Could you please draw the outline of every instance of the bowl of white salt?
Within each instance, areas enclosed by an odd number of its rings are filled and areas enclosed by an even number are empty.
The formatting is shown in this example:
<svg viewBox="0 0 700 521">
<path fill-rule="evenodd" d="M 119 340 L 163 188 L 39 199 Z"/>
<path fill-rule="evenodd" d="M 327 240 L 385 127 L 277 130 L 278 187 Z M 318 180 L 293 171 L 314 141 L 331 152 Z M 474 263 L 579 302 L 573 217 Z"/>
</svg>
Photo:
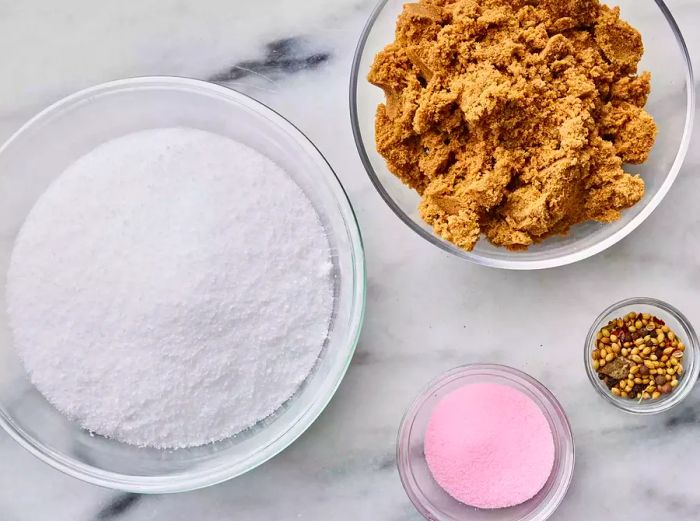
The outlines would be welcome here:
<svg viewBox="0 0 700 521">
<path fill-rule="evenodd" d="M 81 91 L 52 105 L 24 125 L 0 150 L 0 424 L 16 441 L 45 462 L 70 475 L 101 486 L 142 493 L 178 492 L 207 486 L 240 475 L 276 455 L 298 437 L 322 412 L 337 388 L 351 360 L 362 323 L 365 297 L 364 257 L 358 226 L 344 189 L 321 154 L 301 132 L 274 111 L 233 90 L 197 80 L 167 77 L 150 77 L 115 81 Z"/>
</svg>

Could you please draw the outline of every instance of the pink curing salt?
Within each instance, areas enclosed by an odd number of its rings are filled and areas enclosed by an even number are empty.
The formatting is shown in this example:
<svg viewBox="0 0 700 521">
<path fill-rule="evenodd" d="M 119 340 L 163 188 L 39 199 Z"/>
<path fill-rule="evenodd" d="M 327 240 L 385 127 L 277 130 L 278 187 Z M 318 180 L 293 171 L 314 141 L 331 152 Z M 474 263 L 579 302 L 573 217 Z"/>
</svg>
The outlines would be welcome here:
<svg viewBox="0 0 700 521">
<path fill-rule="evenodd" d="M 467 505 L 490 509 L 517 505 L 535 496 L 543 487 L 552 471 L 554 459 L 554 442 L 549 423 L 538 406 L 522 392 L 504 385 L 485 383 L 464 386 L 449 393 L 435 407 L 427 427 L 424 449 L 427 464 L 435 480 L 448 494 Z"/>
</svg>

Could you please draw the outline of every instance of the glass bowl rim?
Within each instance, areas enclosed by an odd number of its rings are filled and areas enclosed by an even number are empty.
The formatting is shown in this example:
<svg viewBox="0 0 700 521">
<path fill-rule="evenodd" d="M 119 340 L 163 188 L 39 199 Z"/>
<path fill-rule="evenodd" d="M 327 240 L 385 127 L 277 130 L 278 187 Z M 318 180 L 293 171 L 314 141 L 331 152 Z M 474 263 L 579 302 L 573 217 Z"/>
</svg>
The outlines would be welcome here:
<svg viewBox="0 0 700 521">
<path fill-rule="evenodd" d="M 665 412 L 678 405 L 690 395 L 695 386 L 700 374 L 700 346 L 695 330 L 686 316 L 675 307 L 662 300 L 650 297 L 632 297 L 616 302 L 609 306 L 596 317 L 586 336 L 583 355 L 586 373 L 593 388 L 609 403 L 621 410 L 631 414 L 642 415 L 650 415 Z M 591 353 L 593 349 L 593 341 L 596 335 L 610 315 L 623 308 L 632 305 L 643 305 L 656 308 L 672 316 L 682 327 L 687 338 L 686 350 L 693 354 L 690 361 L 691 367 L 686 367 L 685 375 L 677 390 L 672 393 L 667 400 L 659 401 L 649 401 L 639 404 L 632 400 L 615 397 L 603 384 L 592 367 L 591 360 Z"/>
<path fill-rule="evenodd" d="M 360 128 L 357 101 L 357 87 L 361 75 L 359 69 L 369 35 L 377 19 L 389 0 L 379 0 L 364 26 L 354 53 L 351 69 L 349 89 L 349 105 L 351 125 L 355 144 L 362 163 L 373 185 L 384 201 L 401 221 L 421 237 L 442 250 L 465 260 L 487 267 L 511 270 L 538 270 L 568 265 L 591 257 L 611 247 L 626 237 L 645 221 L 658 206 L 666 195 L 675 181 L 683 164 L 690 145 L 694 123 L 696 98 L 692 62 L 685 40 L 675 19 L 663 0 L 654 0 L 674 35 L 677 44 L 685 63 L 686 106 L 685 123 L 681 142 L 672 165 L 659 189 L 634 218 L 615 233 L 583 249 L 553 258 L 544 260 L 495 259 L 489 256 L 463 250 L 442 239 L 414 222 L 397 204 L 384 187 L 373 167 L 366 149 Z"/>
<path fill-rule="evenodd" d="M 423 504 L 412 483 L 413 479 L 409 476 L 410 460 L 407 447 L 417 414 L 426 401 L 438 389 L 453 380 L 489 375 L 513 380 L 537 395 L 552 408 L 558 421 L 556 431 L 552 432 L 553 437 L 563 438 L 570 449 L 559 455 L 563 466 L 561 479 L 555 484 L 556 492 L 532 521 L 543 521 L 549 518 L 557 509 L 566 495 L 573 480 L 575 465 L 575 439 L 569 418 L 560 402 L 548 387 L 532 376 L 518 369 L 506 365 L 489 363 L 472 363 L 458 366 L 442 373 L 430 380 L 410 403 L 402 417 L 396 437 L 396 464 L 402 486 L 409 499 L 419 513 L 427 520 L 432 520 L 432 512 Z"/>
<path fill-rule="evenodd" d="M 0 426 L 21 446 L 44 463 L 74 478 L 106 488 L 144 494 L 185 492 L 211 486 L 241 475 L 261 465 L 287 448 L 313 424 L 331 401 L 341 383 L 350 364 L 358 342 L 365 316 L 367 281 L 364 247 L 356 215 L 346 191 L 329 162 L 317 147 L 297 126 L 273 109 L 259 101 L 230 87 L 202 80 L 178 76 L 159 75 L 131 77 L 104 82 L 79 90 L 52 103 L 37 113 L 19 127 L 0 147 L 0 157 L 18 139 L 27 132 L 68 108 L 84 102 L 104 91 L 116 92 L 151 86 L 161 86 L 188 89 L 202 93 L 218 94 L 229 103 L 237 103 L 254 112 L 262 115 L 273 124 L 283 129 L 320 167 L 328 172 L 328 185 L 337 204 L 349 238 L 353 283 L 349 326 L 350 336 L 342 364 L 338 369 L 334 380 L 323 396 L 318 396 L 310 402 L 306 410 L 277 437 L 254 453 L 233 465 L 220 463 L 202 471 L 189 471 L 173 476 L 137 476 L 105 470 L 81 462 L 49 447 L 24 431 L 4 409 L 0 409 Z"/>
</svg>

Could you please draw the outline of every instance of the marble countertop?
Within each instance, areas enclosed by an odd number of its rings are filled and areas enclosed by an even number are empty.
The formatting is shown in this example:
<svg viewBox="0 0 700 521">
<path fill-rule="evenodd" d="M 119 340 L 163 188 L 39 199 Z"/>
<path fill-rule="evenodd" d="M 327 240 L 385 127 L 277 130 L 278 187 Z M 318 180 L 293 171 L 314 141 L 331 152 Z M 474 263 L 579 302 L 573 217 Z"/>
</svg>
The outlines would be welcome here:
<svg viewBox="0 0 700 521">
<path fill-rule="evenodd" d="M 581 339 L 603 305 L 628 296 L 647 295 L 669 300 L 700 325 L 700 206 L 699 147 L 692 146 L 681 175 L 662 204 L 635 233 L 608 251 L 576 265 L 540 272 L 506 272 L 482 268 L 445 254 L 415 235 L 391 213 L 369 182 L 355 150 L 348 117 L 347 90 L 352 55 L 359 33 L 374 4 L 373 0 L 260 0 L 251 3 L 240 0 L 142 0 L 138 2 L 0 0 L 0 48 L 4 49 L 0 86 L 0 142 L 40 108 L 80 88 L 119 77 L 160 74 L 189 76 L 223 82 L 269 104 L 299 126 L 324 153 L 349 192 L 363 230 L 369 276 L 366 322 L 354 361 L 336 397 L 318 421 L 285 452 L 247 475 L 208 489 L 175 495 L 141 496 L 110 491 L 69 478 L 41 463 L 0 431 L 0 520 L 5 521 L 119 521 L 320 520 L 418 521 L 420 517 L 403 492 L 394 463 L 395 435 L 401 415 L 420 387 L 441 372 L 459 364 L 480 361 L 503 362 L 528 372 L 552 388 L 569 414 L 577 441 L 577 464 L 573 485 L 553 520 L 581 521 L 592 519 L 692 521 L 700 518 L 700 448 L 700 388 L 681 406 L 668 414 L 645 418 L 631 417 L 604 404 L 591 388 L 581 367 Z M 696 69 L 700 71 L 700 7 L 695 0 L 667 1 L 686 36 Z"/>
</svg>

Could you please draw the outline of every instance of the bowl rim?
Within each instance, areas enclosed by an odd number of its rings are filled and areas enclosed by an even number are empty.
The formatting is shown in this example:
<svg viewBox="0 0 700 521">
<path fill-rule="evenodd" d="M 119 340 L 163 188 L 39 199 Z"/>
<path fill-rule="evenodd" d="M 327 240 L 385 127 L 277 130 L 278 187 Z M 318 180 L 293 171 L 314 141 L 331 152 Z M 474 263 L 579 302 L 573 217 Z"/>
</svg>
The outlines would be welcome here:
<svg viewBox="0 0 700 521">
<path fill-rule="evenodd" d="M 317 147 L 297 126 L 273 109 L 258 100 L 227 86 L 207 81 L 179 76 L 158 75 L 154 76 L 137 76 L 104 82 L 82 89 L 56 101 L 40 111 L 19 127 L 0 147 L 0 156 L 23 134 L 65 108 L 85 101 L 105 90 L 119 91 L 152 85 L 161 85 L 194 89 L 204 93 L 217 94 L 260 114 L 295 138 L 298 145 L 312 158 L 329 172 L 328 181 L 349 237 L 353 282 L 349 327 L 350 337 L 342 366 L 338 368 L 335 380 L 326 390 L 326 394 L 315 398 L 304 412 L 277 437 L 258 452 L 232 465 L 221 464 L 203 471 L 188 471 L 172 476 L 138 476 L 103 470 L 95 466 L 82 463 L 41 443 L 22 429 L 4 410 L 0 409 L 0 426 L 20 445 L 37 458 L 67 475 L 98 486 L 122 491 L 147 494 L 183 492 L 207 487 L 241 475 L 261 465 L 287 448 L 313 424 L 331 401 L 342 381 L 352 360 L 361 332 L 365 314 L 367 282 L 365 253 L 359 224 L 347 192 L 329 162 Z"/>
<path fill-rule="evenodd" d="M 685 315 L 675 307 L 664 301 L 650 297 L 632 297 L 611 304 L 598 315 L 593 322 L 586 336 L 583 353 L 583 360 L 588 378 L 592 386 L 605 401 L 625 412 L 636 415 L 652 415 L 668 411 L 684 401 L 693 391 L 700 375 L 700 345 L 695 331 L 691 323 Z M 673 317 L 680 325 L 683 330 L 675 332 L 679 335 L 684 335 L 686 342 L 686 353 L 690 353 L 688 364 L 684 363 L 685 369 L 685 375 L 674 392 L 670 393 L 667 399 L 659 400 L 648 400 L 640 404 L 633 400 L 615 397 L 600 380 L 591 363 L 591 353 L 595 348 L 596 336 L 599 331 L 612 316 L 619 316 L 620 310 L 630 306 L 639 306 L 641 305 L 655 308 Z"/>
<path fill-rule="evenodd" d="M 418 494 L 411 469 L 411 463 L 408 454 L 408 446 L 417 415 L 424 403 L 443 387 L 457 380 L 463 380 L 465 385 L 469 385 L 468 379 L 481 376 L 488 376 L 508 380 L 527 389 L 527 392 L 537 395 L 539 400 L 545 402 L 552 411 L 544 410 L 540 404 L 537 405 L 547 417 L 553 412 L 556 416 L 556 428 L 552 432 L 553 438 L 560 438 L 565 445 L 560 454 L 561 476 L 548 503 L 543 503 L 540 511 L 535 513 L 535 517 L 525 518 L 531 521 L 545 521 L 556 511 L 564 499 L 573 480 L 576 463 L 576 443 L 572 427 L 566 411 L 552 391 L 540 381 L 527 373 L 508 365 L 489 363 L 470 363 L 453 368 L 440 374 L 429 381 L 420 391 L 407 408 L 401 420 L 396 439 L 396 463 L 400 479 L 406 495 L 419 513 L 427 520 L 433 520 L 434 512 L 423 503 L 423 494 Z M 450 516 L 451 521 L 458 520 Z"/>
<path fill-rule="evenodd" d="M 663 0 L 654 0 L 673 33 L 677 44 L 685 63 L 686 108 L 685 123 L 681 143 L 669 172 L 658 190 L 635 217 L 618 231 L 598 242 L 578 251 L 550 259 L 540 260 L 495 259 L 489 256 L 463 250 L 455 246 L 415 223 L 399 206 L 385 189 L 373 167 L 364 144 L 360 128 L 357 101 L 357 87 L 361 75 L 359 69 L 368 37 L 377 19 L 389 0 L 379 0 L 364 26 L 354 53 L 351 69 L 349 89 L 349 104 L 351 125 L 354 139 L 361 161 L 373 185 L 382 198 L 398 218 L 425 240 L 444 251 L 471 262 L 488 267 L 511 270 L 538 270 L 568 265 L 586 259 L 611 247 L 626 237 L 645 221 L 658 206 L 669 191 L 679 173 L 685 159 L 691 141 L 695 115 L 696 100 L 693 67 L 685 40 L 675 19 Z"/>
</svg>

